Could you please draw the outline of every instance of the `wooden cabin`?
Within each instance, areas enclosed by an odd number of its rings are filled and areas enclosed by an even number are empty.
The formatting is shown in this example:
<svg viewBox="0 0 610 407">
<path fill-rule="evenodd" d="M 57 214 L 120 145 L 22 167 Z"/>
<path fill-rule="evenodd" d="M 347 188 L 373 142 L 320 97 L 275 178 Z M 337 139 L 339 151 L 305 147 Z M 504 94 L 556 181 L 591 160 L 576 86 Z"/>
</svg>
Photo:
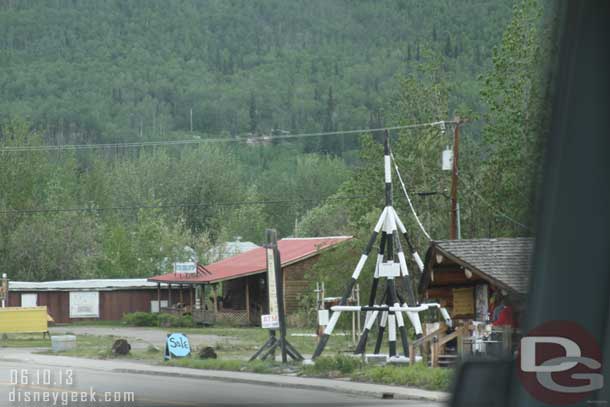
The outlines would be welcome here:
<svg viewBox="0 0 610 407">
<path fill-rule="evenodd" d="M 427 332 L 427 338 L 434 342 L 436 349 L 432 353 L 432 365 L 442 365 L 442 356 L 452 356 L 443 347 L 452 340 L 457 340 L 457 348 L 454 356 L 470 353 L 504 353 L 512 351 L 519 335 L 519 325 L 525 306 L 534 242 L 533 238 L 497 238 L 495 239 L 476 239 L 432 241 L 426 254 L 423 274 L 420 280 L 419 293 L 424 301 L 435 301 L 447 308 L 454 321 L 455 331 L 448 330 L 444 327 L 435 326 L 430 328 L 434 333 Z"/>
<path fill-rule="evenodd" d="M 190 303 L 181 305 L 192 313 L 195 319 L 208 323 L 223 322 L 232 325 L 260 325 L 260 316 L 268 312 L 267 279 L 267 267 L 266 248 L 260 247 L 204 266 L 199 264 L 196 273 L 188 275 L 177 273 L 170 273 L 150 278 L 149 281 L 165 287 L 194 287 L 195 296 L 187 299 Z M 299 309 L 299 297 L 307 288 L 308 284 L 305 279 L 305 273 L 318 261 L 320 254 L 351 238 L 346 235 L 336 237 L 294 238 L 280 239 L 278 243 L 282 267 L 284 292 L 284 304 L 288 320 Z M 173 312 L 171 300 L 169 306 L 161 311 Z"/>
<path fill-rule="evenodd" d="M 49 314 L 56 323 L 68 323 L 87 320 L 120 320 L 125 313 L 140 312 L 159 312 L 159 304 L 166 305 L 169 298 L 182 296 L 186 293 L 179 293 L 176 286 L 173 293 L 166 289 L 157 291 L 157 285 L 143 279 L 103 279 L 71 280 L 40 282 L 30 282 L 10 281 L 9 286 L 7 305 L 13 307 L 27 307 L 46 306 Z"/>
<path fill-rule="evenodd" d="M 425 299 L 435 299 L 448 308 L 453 318 L 484 322 L 489 321 L 490 300 L 495 292 L 509 299 L 516 312 L 522 311 L 528 286 L 531 257 L 533 252 L 533 238 L 498 238 L 496 239 L 477 239 L 433 241 L 427 251 L 424 272 L 420 281 L 419 291 Z"/>
</svg>

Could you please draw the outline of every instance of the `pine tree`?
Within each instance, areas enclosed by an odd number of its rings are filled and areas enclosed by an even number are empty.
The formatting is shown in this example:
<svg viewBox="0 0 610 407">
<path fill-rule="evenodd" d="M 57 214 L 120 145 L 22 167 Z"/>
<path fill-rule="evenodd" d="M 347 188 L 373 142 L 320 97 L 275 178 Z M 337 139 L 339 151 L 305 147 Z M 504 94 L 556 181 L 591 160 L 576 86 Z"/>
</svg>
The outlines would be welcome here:
<svg viewBox="0 0 610 407">
<path fill-rule="evenodd" d="M 251 93 L 249 105 L 249 129 L 251 133 L 255 134 L 257 130 L 258 126 L 258 114 L 256 102 L 256 98 L 254 94 L 255 93 Z"/>
<path fill-rule="evenodd" d="M 335 99 L 334 101 L 332 86 L 328 89 L 327 105 L 325 119 L 324 127 L 324 131 L 331 132 L 336 130 L 334 122 L 335 110 L 336 106 L 335 105 Z"/>
<path fill-rule="evenodd" d="M 336 102 L 333 93 L 332 86 L 329 87 L 327 100 L 323 130 L 326 132 L 333 132 L 337 130 L 336 121 Z M 342 136 L 333 136 L 323 136 L 320 144 L 322 152 L 329 154 L 339 154 L 343 152 L 343 146 L 344 144 Z"/>
<path fill-rule="evenodd" d="M 451 37 L 448 33 L 446 40 L 444 51 L 445 56 L 450 57 L 452 57 L 452 53 L 453 49 L 451 39 Z"/>
</svg>

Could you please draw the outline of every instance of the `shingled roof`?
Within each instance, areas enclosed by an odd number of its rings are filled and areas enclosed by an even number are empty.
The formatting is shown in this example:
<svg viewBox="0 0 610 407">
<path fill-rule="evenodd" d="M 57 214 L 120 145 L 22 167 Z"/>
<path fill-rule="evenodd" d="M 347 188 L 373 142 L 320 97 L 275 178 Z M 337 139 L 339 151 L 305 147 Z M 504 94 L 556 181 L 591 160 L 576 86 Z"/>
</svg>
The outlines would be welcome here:
<svg viewBox="0 0 610 407">
<path fill-rule="evenodd" d="M 531 262 L 534 246 L 534 238 L 496 238 L 494 239 L 474 239 L 433 241 L 429 250 L 429 254 L 433 251 L 438 252 L 466 268 L 484 277 L 486 276 L 499 285 L 524 296 L 527 292 Z"/>
</svg>

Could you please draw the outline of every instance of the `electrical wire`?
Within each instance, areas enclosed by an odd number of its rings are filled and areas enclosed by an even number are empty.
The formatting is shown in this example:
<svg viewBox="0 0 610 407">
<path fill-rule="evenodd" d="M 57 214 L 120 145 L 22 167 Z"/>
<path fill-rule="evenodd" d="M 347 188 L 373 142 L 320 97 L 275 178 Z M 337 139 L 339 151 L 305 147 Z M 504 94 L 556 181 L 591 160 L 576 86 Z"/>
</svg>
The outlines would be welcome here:
<svg viewBox="0 0 610 407">
<path fill-rule="evenodd" d="M 459 181 L 474 195 L 478 198 L 494 212 L 498 215 L 504 218 L 515 225 L 516 225 L 529 232 L 531 231 L 528 226 L 516 220 L 497 208 L 482 196 L 463 179 L 464 178 L 458 177 Z"/>
<path fill-rule="evenodd" d="M 370 129 L 361 129 L 327 132 L 288 134 L 269 136 L 247 136 L 216 138 L 207 138 L 184 140 L 174 140 L 139 142 L 111 143 L 105 144 L 85 144 L 63 145 L 18 146 L 10 146 L 0 148 L 0 153 L 40 151 L 64 151 L 129 148 L 186 145 L 214 143 L 250 142 L 255 143 L 288 139 L 328 136 L 358 134 L 371 132 L 412 129 L 428 127 L 443 126 L 447 123 L 452 122 L 440 121 Z"/>
<path fill-rule="evenodd" d="M 331 197 L 324 199 L 309 199 L 287 200 L 270 200 L 252 201 L 230 202 L 212 202 L 190 203 L 159 205 L 141 205 L 127 206 L 105 207 L 98 208 L 94 207 L 62 208 L 45 208 L 23 209 L 10 209 L 0 210 L 0 214 L 25 214 L 48 213 L 71 212 L 92 212 L 115 211 L 123 211 L 145 209 L 155 209 L 186 208 L 190 207 L 231 206 L 264 205 L 281 205 L 290 206 L 295 203 L 312 202 L 319 202 L 333 200 L 352 200 L 369 198 L 365 195 L 354 195 L 356 196 L 336 197 Z"/>
<path fill-rule="evenodd" d="M 408 193 L 404 182 L 401 175 L 395 159 L 392 151 L 390 149 L 390 156 L 394 165 L 395 170 L 402 188 L 407 200 L 412 213 L 423 234 L 424 234 L 429 241 L 432 241 L 431 237 L 425 229 L 416 212 Z"/>
</svg>

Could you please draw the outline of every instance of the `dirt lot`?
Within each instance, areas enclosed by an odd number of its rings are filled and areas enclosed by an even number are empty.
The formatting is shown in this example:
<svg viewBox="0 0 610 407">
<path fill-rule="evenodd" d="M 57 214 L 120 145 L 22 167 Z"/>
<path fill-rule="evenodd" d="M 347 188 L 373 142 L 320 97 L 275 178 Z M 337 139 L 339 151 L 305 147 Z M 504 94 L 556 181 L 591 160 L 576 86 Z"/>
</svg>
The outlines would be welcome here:
<svg viewBox="0 0 610 407">
<path fill-rule="evenodd" d="M 123 338 L 128 340 L 134 349 L 144 349 L 150 344 L 163 348 L 168 330 L 156 328 L 138 327 L 122 327 L 84 326 L 78 326 L 72 325 L 68 326 L 49 327 L 51 335 L 72 333 L 78 335 L 113 336 Z M 216 335 L 212 335 L 189 332 L 188 336 L 192 346 L 198 346 L 202 345 L 215 346 L 218 344 L 226 344 L 234 342 L 238 342 L 238 338 Z M 180 331 L 180 328 L 173 328 L 174 331 Z"/>
</svg>

